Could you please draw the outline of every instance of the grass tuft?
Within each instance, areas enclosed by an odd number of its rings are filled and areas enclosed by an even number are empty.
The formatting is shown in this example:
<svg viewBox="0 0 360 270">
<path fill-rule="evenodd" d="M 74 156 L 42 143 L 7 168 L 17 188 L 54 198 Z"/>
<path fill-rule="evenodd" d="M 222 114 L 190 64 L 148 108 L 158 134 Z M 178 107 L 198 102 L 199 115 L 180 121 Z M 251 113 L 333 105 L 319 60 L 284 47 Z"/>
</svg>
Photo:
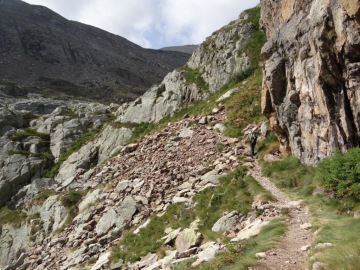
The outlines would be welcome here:
<svg viewBox="0 0 360 270">
<path fill-rule="evenodd" d="M 18 209 L 14 210 L 9 209 L 7 206 L 5 206 L 0 209 L 0 227 L 4 225 L 5 224 L 9 224 L 14 226 L 15 227 L 20 227 L 23 221 L 24 222 L 26 220 L 27 216 L 25 213 Z"/>
<path fill-rule="evenodd" d="M 10 137 L 11 140 L 16 141 L 21 141 L 31 136 L 35 136 L 40 138 L 46 141 L 49 141 L 50 139 L 50 135 L 48 134 L 38 132 L 34 129 L 30 128 L 27 128 L 23 131 L 21 131 L 14 134 Z"/>
</svg>

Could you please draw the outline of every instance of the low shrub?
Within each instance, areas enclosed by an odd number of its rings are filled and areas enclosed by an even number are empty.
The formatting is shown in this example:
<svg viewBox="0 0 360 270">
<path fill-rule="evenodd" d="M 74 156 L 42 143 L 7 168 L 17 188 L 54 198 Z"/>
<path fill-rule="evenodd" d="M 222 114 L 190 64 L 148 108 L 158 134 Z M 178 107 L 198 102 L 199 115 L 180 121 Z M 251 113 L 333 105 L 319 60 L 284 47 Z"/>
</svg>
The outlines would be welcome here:
<svg viewBox="0 0 360 270">
<path fill-rule="evenodd" d="M 339 152 L 341 151 L 336 151 L 332 157 L 325 159 L 319 163 L 317 171 L 317 176 L 324 185 L 327 191 L 331 192 L 338 198 L 346 198 L 353 197 L 360 200 L 360 148 L 353 148 L 344 153 Z"/>
</svg>

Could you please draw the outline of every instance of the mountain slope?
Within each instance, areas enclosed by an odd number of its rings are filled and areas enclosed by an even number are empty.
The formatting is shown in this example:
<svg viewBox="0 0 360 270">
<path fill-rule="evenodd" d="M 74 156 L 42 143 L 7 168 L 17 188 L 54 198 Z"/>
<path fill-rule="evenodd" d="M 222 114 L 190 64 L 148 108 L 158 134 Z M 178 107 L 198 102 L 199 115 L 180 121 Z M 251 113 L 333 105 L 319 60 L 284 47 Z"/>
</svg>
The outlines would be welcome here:
<svg viewBox="0 0 360 270">
<path fill-rule="evenodd" d="M 18 83 L 34 83 L 73 95 L 99 99 L 104 98 L 110 101 L 120 101 L 135 98 L 153 84 L 160 82 L 165 75 L 176 67 L 183 65 L 190 56 L 185 53 L 145 49 L 123 38 L 91 26 L 68 20 L 42 6 L 35 6 L 16 0 L 0 0 L 1 15 L 0 20 L 0 80 Z M 103 95 L 99 89 L 105 93 Z"/>
<path fill-rule="evenodd" d="M 198 45 L 185 45 L 181 46 L 176 46 L 164 47 L 159 50 L 172 51 L 182 52 L 186 53 L 191 54 L 197 49 Z"/>
</svg>

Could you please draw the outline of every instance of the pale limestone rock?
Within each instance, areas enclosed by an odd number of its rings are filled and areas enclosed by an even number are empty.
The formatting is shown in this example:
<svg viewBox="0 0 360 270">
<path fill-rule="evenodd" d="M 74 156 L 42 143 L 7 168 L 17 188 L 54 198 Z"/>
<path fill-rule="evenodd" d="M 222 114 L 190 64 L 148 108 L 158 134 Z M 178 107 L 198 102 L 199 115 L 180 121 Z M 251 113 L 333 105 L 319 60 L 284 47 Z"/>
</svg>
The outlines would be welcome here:
<svg viewBox="0 0 360 270">
<path fill-rule="evenodd" d="M 230 240 L 233 242 L 236 242 L 242 240 L 248 239 L 251 237 L 258 235 L 263 227 L 267 225 L 270 222 L 268 221 L 264 221 L 260 219 L 255 220 L 255 221 L 248 225 L 244 228 L 237 234 L 236 238 Z"/>
<path fill-rule="evenodd" d="M 258 252 L 260 253 L 256 253 L 255 256 L 257 259 L 262 259 L 266 258 L 266 253 L 264 252 Z"/>
<path fill-rule="evenodd" d="M 215 101 L 218 103 L 224 101 L 224 100 L 229 98 L 233 93 L 239 90 L 238 88 L 233 88 L 229 90 Z"/>
<path fill-rule="evenodd" d="M 80 213 L 82 212 L 88 207 L 92 204 L 93 204 L 97 201 L 103 199 L 105 195 L 103 193 L 103 189 L 96 189 L 93 191 L 88 193 L 83 199 L 80 203 L 78 207 Z"/>
<path fill-rule="evenodd" d="M 98 164 L 106 160 L 113 155 L 121 150 L 130 138 L 132 134 L 131 130 L 127 128 L 121 128 L 117 129 L 110 125 L 106 125 L 106 126 L 103 130 L 98 138 L 95 143 L 95 147 L 98 147 Z"/>
<path fill-rule="evenodd" d="M 39 211 L 41 219 L 43 223 L 43 227 L 46 233 L 47 232 L 52 232 L 62 227 L 62 225 L 66 222 L 66 218 L 68 214 L 66 209 L 62 204 L 60 200 L 58 195 L 48 197 L 45 202 L 42 205 Z"/>
<path fill-rule="evenodd" d="M 71 146 L 73 142 L 77 140 L 81 134 L 87 131 L 88 122 L 81 119 L 71 119 L 71 120 L 61 123 L 57 125 L 54 132 L 50 133 L 50 138 L 51 142 L 50 147 L 51 152 L 55 159 L 57 161 L 61 154 L 62 154 Z"/>
<path fill-rule="evenodd" d="M 97 234 L 97 235 L 101 236 L 107 233 L 115 224 L 117 220 L 118 214 L 115 210 L 114 208 L 111 208 L 103 214 L 96 226 L 95 231 Z"/>
<path fill-rule="evenodd" d="M 302 251 L 306 251 L 310 250 L 311 246 L 310 245 L 307 245 L 303 246 L 299 249 Z"/>
<path fill-rule="evenodd" d="M 137 207 L 136 203 L 132 197 L 128 195 L 123 201 L 119 207 L 115 208 L 113 207 L 111 208 L 103 214 L 96 226 L 95 231 L 99 236 L 106 234 L 112 227 L 116 227 L 116 234 L 120 234 L 127 225 L 131 222 L 132 218 L 137 211 Z M 115 237 L 115 235 L 112 236 Z"/>
<path fill-rule="evenodd" d="M 175 241 L 176 250 L 181 253 L 182 252 L 189 249 L 194 246 L 198 245 L 201 240 L 202 236 L 199 232 L 197 232 L 193 229 L 184 229 L 184 230 L 180 232 Z"/>
<path fill-rule="evenodd" d="M 192 137 L 192 136 L 194 132 L 191 128 L 184 128 L 186 129 L 182 129 L 179 134 L 178 137 L 183 138 L 188 138 Z"/>
<path fill-rule="evenodd" d="M 98 148 L 94 146 L 94 142 L 89 142 L 83 146 L 77 151 L 70 155 L 66 161 L 61 164 L 58 175 L 55 178 L 56 181 L 61 184 L 63 188 L 70 184 L 76 177 L 78 169 L 82 169 L 89 170 L 90 166 L 96 164 L 97 157 L 98 153 Z"/>
<path fill-rule="evenodd" d="M 241 215 L 237 211 L 233 211 L 228 214 L 220 218 L 213 226 L 211 230 L 215 232 L 225 231 L 236 225 Z"/>
<path fill-rule="evenodd" d="M 0 247 L 0 266 L 9 265 L 14 265 L 20 259 L 19 254 L 22 250 L 28 249 L 31 245 L 30 237 L 31 231 L 31 227 L 24 224 L 23 226 L 17 228 L 7 224 L 3 224 L 0 233 L 0 240 L 1 238 Z"/>
<path fill-rule="evenodd" d="M 163 241 L 164 239 L 164 245 L 168 244 L 177 238 L 179 234 L 182 229 L 183 228 L 179 228 L 174 230 L 173 230 L 167 234 L 167 235 L 162 238 Z"/>
<path fill-rule="evenodd" d="M 195 267 L 196 267 L 202 263 L 205 262 L 212 260 L 219 251 L 220 250 L 220 246 L 216 243 L 214 242 L 210 242 L 203 245 L 199 248 L 200 251 L 196 254 L 197 260 L 190 266 Z"/>
<path fill-rule="evenodd" d="M 325 263 L 319 262 L 315 262 L 312 266 L 312 270 L 327 270 L 329 269 L 327 265 Z"/>
<path fill-rule="evenodd" d="M 158 258 L 157 254 L 148 253 L 146 256 L 142 257 L 140 262 L 135 263 L 135 266 L 140 268 L 141 269 L 145 267 L 148 267 L 156 262 Z"/>
<path fill-rule="evenodd" d="M 15 155 L 6 156 L 1 165 L 0 172 L 0 207 L 10 200 L 11 196 L 15 195 L 18 190 L 23 186 L 30 183 L 31 179 L 35 179 L 40 177 L 40 172 L 43 167 L 46 163 L 43 159 L 35 157 L 27 157 L 23 155 L 17 154 L 13 154 Z"/>
<path fill-rule="evenodd" d="M 335 247 L 335 244 L 331 243 L 318 243 L 315 247 L 316 250 L 319 250 L 332 247 Z"/>
<path fill-rule="evenodd" d="M 107 266 L 109 262 L 109 258 L 111 254 L 111 252 L 107 252 L 103 254 L 99 256 L 99 258 L 95 264 L 95 265 L 92 266 L 91 270 L 98 270 L 103 268 L 101 267 Z"/>
<path fill-rule="evenodd" d="M 300 224 L 300 228 L 306 230 L 310 230 L 312 228 L 312 224 L 310 223 L 305 223 L 301 225 Z"/>
</svg>

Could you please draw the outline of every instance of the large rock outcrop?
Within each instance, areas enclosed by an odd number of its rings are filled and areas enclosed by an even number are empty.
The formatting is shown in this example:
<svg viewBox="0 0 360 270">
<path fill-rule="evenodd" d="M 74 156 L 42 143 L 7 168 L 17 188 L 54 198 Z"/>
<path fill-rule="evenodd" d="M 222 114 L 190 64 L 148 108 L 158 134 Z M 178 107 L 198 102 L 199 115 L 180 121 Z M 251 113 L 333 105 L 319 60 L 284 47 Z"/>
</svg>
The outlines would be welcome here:
<svg viewBox="0 0 360 270">
<path fill-rule="evenodd" d="M 240 15 L 238 19 L 214 33 L 196 49 L 187 63 L 185 68 L 175 70 L 167 75 L 164 79 L 161 84 L 152 87 L 143 95 L 133 102 L 128 104 L 124 104 L 117 110 L 118 121 L 139 123 L 142 122 L 157 122 L 166 116 L 171 115 L 183 106 L 195 101 L 202 100 L 208 97 L 210 93 L 217 91 L 231 79 L 248 70 L 253 66 L 250 59 L 244 49 L 253 35 L 258 31 L 257 27 L 251 20 L 251 15 L 245 11 Z M 188 77 L 189 72 L 196 72 L 203 82 L 204 86 L 197 82 L 193 82 Z"/>
<path fill-rule="evenodd" d="M 290 151 L 306 164 L 314 164 L 321 159 L 330 155 L 337 149 L 344 151 L 359 144 L 360 118 L 360 7 L 359 1 L 347 0 L 327 0 L 303 1 L 287 0 L 275 1 L 261 0 L 262 24 L 268 40 L 262 50 L 262 57 L 264 64 L 264 73 L 262 99 L 262 111 L 270 120 L 272 126 L 280 140 L 283 151 Z"/>
</svg>

